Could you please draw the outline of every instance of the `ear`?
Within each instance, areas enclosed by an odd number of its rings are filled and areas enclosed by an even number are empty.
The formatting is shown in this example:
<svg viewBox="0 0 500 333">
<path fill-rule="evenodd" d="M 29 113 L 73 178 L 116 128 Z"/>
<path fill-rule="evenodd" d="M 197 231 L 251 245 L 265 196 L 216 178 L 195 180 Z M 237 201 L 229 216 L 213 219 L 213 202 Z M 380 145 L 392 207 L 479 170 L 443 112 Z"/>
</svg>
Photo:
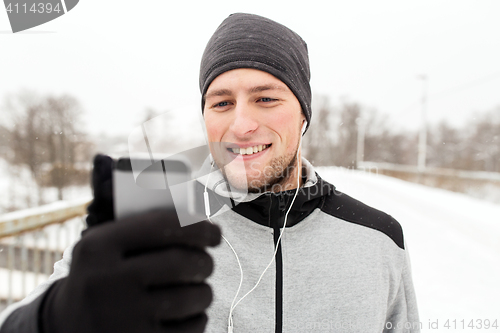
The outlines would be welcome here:
<svg viewBox="0 0 500 333">
<path fill-rule="evenodd" d="M 307 120 L 305 119 L 304 118 L 302 127 L 301 131 L 301 135 L 304 135 L 304 133 L 307 127 Z"/>
</svg>

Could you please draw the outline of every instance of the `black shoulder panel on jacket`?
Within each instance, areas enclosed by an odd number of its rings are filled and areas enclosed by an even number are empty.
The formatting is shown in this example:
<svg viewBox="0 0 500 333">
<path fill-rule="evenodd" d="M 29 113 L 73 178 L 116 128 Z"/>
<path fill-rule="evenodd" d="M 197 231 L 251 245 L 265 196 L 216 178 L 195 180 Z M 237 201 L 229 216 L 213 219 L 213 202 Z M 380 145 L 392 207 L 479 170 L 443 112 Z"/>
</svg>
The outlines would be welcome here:
<svg viewBox="0 0 500 333">
<path fill-rule="evenodd" d="M 402 227 L 393 217 L 383 212 L 364 204 L 361 202 L 343 193 L 336 191 L 327 196 L 321 210 L 330 215 L 346 221 L 360 225 L 380 231 L 388 236 L 402 249 L 404 249 L 404 241 Z"/>
</svg>

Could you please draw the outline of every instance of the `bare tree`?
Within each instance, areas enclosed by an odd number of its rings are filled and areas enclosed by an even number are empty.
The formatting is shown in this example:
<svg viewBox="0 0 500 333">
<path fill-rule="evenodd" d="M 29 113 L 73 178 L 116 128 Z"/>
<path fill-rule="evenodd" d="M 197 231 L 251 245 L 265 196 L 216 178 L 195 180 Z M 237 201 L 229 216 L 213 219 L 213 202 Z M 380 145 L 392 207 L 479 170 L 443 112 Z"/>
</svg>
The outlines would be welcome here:
<svg viewBox="0 0 500 333">
<path fill-rule="evenodd" d="M 456 169 L 500 172 L 500 107 L 483 114 L 477 114 L 461 128 L 454 128 L 444 121 L 435 126 L 430 129 L 428 137 L 429 153 L 428 160 L 430 166 L 449 168 Z"/>
<path fill-rule="evenodd" d="M 495 172 L 500 172 L 500 106 L 480 116 L 476 116 L 474 120 L 470 122 L 471 128 L 470 136 L 468 139 L 469 143 L 470 156 L 473 161 L 474 169 Z"/>
<path fill-rule="evenodd" d="M 361 117 L 361 106 L 357 103 L 348 101 L 344 101 L 340 109 L 340 124 L 336 130 L 338 137 L 338 142 L 334 150 L 334 154 L 333 161 L 335 165 L 351 168 L 356 167 L 357 129 L 358 131 L 357 119 Z"/>
<path fill-rule="evenodd" d="M 88 153 L 86 135 L 79 129 L 79 122 L 82 111 L 80 104 L 75 98 L 67 95 L 63 95 L 59 97 L 47 97 L 44 102 L 45 112 L 45 134 L 44 139 L 47 150 L 47 157 L 46 161 L 49 164 L 44 185 L 57 187 L 58 191 L 58 199 L 63 200 L 63 189 L 69 185 L 81 183 L 83 176 L 75 165 L 83 160 L 90 160 L 90 156 L 86 156 Z"/>
<path fill-rule="evenodd" d="M 8 121 L 10 126 L 9 134 L 10 138 L 9 140 L 11 149 L 10 162 L 15 165 L 26 165 L 39 186 L 41 177 L 41 172 L 46 151 L 43 142 L 44 125 L 43 114 L 43 104 L 38 96 L 31 92 L 22 92 L 16 96 L 7 96 L 5 109 L 10 117 Z M 43 203 L 42 187 L 38 186 L 38 196 L 39 204 Z"/>
<path fill-rule="evenodd" d="M 313 163 L 317 165 L 329 165 L 332 163 L 333 153 L 333 148 L 335 144 L 335 134 L 333 130 L 335 124 L 334 111 L 329 102 L 328 96 L 317 96 L 315 99 L 313 114 L 309 128 L 305 135 L 304 135 L 302 144 L 304 157 L 305 157 Z"/>
<path fill-rule="evenodd" d="M 387 116 L 380 113 L 376 110 L 365 107 L 358 103 L 344 99 L 340 107 L 334 107 L 330 105 L 327 97 L 319 96 L 319 102 L 315 103 L 316 107 L 313 112 L 313 118 L 310 127 L 303 140 L 304 156 L 317 165 L 334 165 L 352 168 L 356 168 L 356 153 L 359 127 L 358 120 L 363 119 L 365 129 L 364 146 L 364 152 L 365 160 L 369 161 L 405 164 L 411 164 L 415 157 L 414 140 L 413 133 L 396 133 L 390 125 Z"/>
<path fill-rule="evenodd" d="M 428 165 L 437 167 L 461 169 L 468 169 L 470 164 L 466 157 L 463 153 L 466 147 L 467 139 L 464 132 L 450 126 L 445 120 L 433 127 L 429 128 L 427 141 L 428 143 Z"/>
<path fill-rule="evenodd" d="M 381 113 L 374 109 L 363 108 L 363 115 L 366 124 L 365 139 L 365 161 L 384 162 L 399 164 L 416 164 L 415 133 L 407 131 L 403 133 L 395 130 L 389 121 L 389 117 Z"/>
<path fill-rule="evenodd" d="M 3 110 L 9 115 L 5 125 L 7 132 L 10 151 L 8 161 L 15 165 L 23 165 L 27 166 L 38 186 L 38 204 L 44 204 L 43 187 L 53 187 L 58 188 L 58 198 L 63 200 L 63 189 L 68 185 L 88 182 L 88 169 L 78 167 L 78 163 L 90 160 L 90 144 L 84 134 L 79 128 L 79 117 L 81 113 L 81 108 L 75 98 L 67 95 L 56 97 L 49 96 L 45 97 L 38 96 L 32 92 L 22 92 L 16 95 L 7 96 Z"/>
</svg>

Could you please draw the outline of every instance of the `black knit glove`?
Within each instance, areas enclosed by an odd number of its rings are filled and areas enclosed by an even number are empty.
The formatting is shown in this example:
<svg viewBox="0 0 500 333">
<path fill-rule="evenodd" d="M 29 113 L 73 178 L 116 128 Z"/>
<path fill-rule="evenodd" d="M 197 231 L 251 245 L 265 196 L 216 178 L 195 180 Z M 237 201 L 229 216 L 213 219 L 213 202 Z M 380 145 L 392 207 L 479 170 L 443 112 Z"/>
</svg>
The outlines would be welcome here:
<svg viewBox="0 0 500 333">
<path fill-rule="evenodd" d="M 94 157 L 92 174 L 92 178 L 91 182 L 94 196 L 94 199 L 88 207 L 87 226 L 91 227 L 95 225 L 114 220 L 113 199 L 112 171 L 113 165 L 113 160 L 108 156 L 99 154 Z"/>
<path fill-rule="evenodd" d="M 184 227 L 180 227 L 175 211 L 153 211 L 89 228 L 74 248 L 69 276 L 54 283 L 48 291 L 40 310 L 40 324 L 44 333 L 108 333 L 191 332 L 203 332 L 207 319 L 205 312 L 212 299 L 212 294 L 209 286 L 203 282 L 212 272 L 213 264 L 212 260 L 203 248 L 207 246 L 216 246 L 220 241 L 220 231 L 218 227 L 205 221 Z"/>
</svg>

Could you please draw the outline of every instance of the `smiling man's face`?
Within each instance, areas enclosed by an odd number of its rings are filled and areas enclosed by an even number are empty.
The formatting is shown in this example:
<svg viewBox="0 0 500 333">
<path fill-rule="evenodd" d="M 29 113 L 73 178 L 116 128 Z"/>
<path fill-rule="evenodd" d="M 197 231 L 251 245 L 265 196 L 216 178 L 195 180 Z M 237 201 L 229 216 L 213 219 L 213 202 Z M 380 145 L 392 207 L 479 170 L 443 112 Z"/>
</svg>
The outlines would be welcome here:
<svg viewBox="0 0 500 333">
<path fill-rule="evenodd" d="M 298 100 L 287 85 L 269 73 L 254 69 L 241 68 L 226 72 L 218 76 L 210 85 L 205 96 L 204 116 L 209 142 L 222 143 L 223 149 L 211 149 L 215 161 L 233 187 L 251 192 L 271 191 L 276 192 L 296 188 L 297 184 L 297 170 L 300 170 L 300 152 L 297 160 L 302 124 L 305 119 Z M 237 163 L 226 163 L 233 160 Z"/>
</svg>

